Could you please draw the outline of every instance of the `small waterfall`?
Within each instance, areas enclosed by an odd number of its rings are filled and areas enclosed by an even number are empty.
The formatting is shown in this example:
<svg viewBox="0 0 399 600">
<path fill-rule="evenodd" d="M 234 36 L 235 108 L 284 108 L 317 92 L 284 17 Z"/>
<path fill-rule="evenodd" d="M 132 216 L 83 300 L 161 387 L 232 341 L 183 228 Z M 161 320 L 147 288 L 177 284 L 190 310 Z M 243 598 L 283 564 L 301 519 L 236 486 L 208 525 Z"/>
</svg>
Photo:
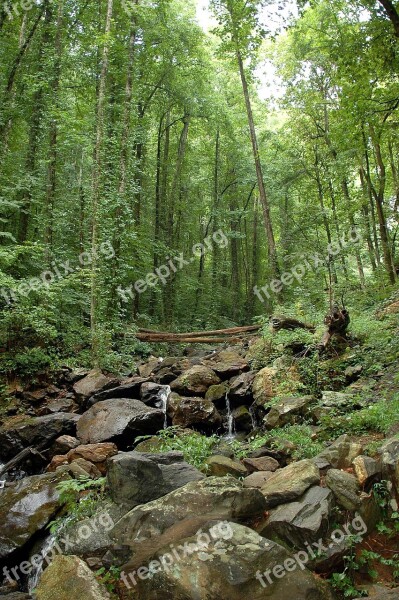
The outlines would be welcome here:
<svg viewBox="0 0 399 600">
<path fill-rule="evenodd" d="M 226 436 L 224 436 L 226 440 L 227 439 L 233 439 L 235 436 L 235 426 L 234 419 L 229 398 L 228 395 L 228 391 L 225 396 L 226 402 L 227 420 L 228 432 Z"/>
<path fill-rule="evenodd" d="M 5 479 L 3 480 L 0 479 L 0 490 L 4 488 L 6 481 Z M 2 463 L 0 463 L 0 472 L 1 472 L 4 466 L 4 464 Z"/>
<path fill-rule="evenodd" d="M 255 408 L 252 404 L 249 408 L 249 412 L 251 417 L 252 429 L 256 429 L 258 426 L 256 415 Z"/>
<path fill-rule="evenodd" d="M 27 584 L 28 592 L 31 594 L 38 584 L 41 576 L 43 572 L 43 565 L 48 554 L 50 553 L 54 546 L 57 538 L 55 534 L 50 534 L 44 541 L 40 554 L 42 558 L 41 561 L 34 565 L 30 574 Z"/>
<path fill-rule="evenodd" d="M 171 391 L 171 386 L 167 385 L 160 390 L 159 394 L 161 407 L 163 411 L 164 415 L 164 429 L 166 429 L 168 425 L 167 424 L 167 409 L 168 399 L 170 395 Z"/>
</svg>

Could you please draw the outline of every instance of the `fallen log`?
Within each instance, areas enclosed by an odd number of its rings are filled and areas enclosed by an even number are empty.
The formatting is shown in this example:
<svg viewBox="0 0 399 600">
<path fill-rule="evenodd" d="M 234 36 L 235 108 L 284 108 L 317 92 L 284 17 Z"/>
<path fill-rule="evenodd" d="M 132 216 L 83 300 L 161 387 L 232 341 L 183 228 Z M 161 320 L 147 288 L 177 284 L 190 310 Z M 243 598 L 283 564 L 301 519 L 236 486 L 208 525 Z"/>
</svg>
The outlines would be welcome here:
<svg viewBox="0 0 399 600">
<path fill-rule="evenodd" d="M 242 337 L 182 337 L 174 335 L 156 335 L 145 333 L 139 333 L 134 336 L 141 341 L 145 341 L 155 343 L 187 343 L 220 344 L 227 342 L 232 343 L 239 343 L 242 339 Z"/>
<path fill-rule="evenodd" d="M 306 329 L 312 332 L 315 332 L 315 326 L 311 324 L 305 323 L 293 318 L 275 315 L 271 317 L 269 322 L 272 329 L 277 332 L 282 329 L 289 330 L 302 329 Z"/>
<path fill-rule="evenodd" d="M 250 332 L 254 332 L 259 330 L 263 326 L 259 325 L 255 325 L 251 326 L 244 326 L 224 329 L 205 331 L 198 331 L 182 333 L 172 333 L 139 328 L 139 335 L 144 334 L 158 335 L 164 337 L 171 337 L 175 338 L 180 337 L 188 337 L 192 338 L 208 336 L 226 336 Z"/>
</svg>

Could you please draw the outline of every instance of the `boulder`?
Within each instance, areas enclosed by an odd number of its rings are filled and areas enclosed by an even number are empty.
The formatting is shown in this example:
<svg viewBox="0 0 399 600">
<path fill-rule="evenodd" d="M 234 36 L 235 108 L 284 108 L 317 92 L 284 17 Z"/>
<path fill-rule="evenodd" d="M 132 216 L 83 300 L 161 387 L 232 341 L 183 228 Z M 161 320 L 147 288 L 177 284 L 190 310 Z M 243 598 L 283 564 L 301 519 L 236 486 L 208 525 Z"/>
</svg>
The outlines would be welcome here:
<svg viewBox="0 0 399 600">
<path fill-rule="evenodd" d="M 235 429 L 236 431 L 240 431 L 249 432 L 253 430 L 253 421 L 250 412 L 246 406 L 243 405 L 233 409 L 232 413 Z"/>
<path fill-rule="evenodd" d="M 260 536 L 251 529 L 236 523 L 227 523 L 221 528 L 219 523 L 214 521 L 207 524 L 202 530 L 211 532 L 200 537 L 192 536 L 180 539 L 178 547 L 187 549 L 186 554 L 182 551 L 173 557 L 170 546 L 166 545 L 151 557 L 150 577 L 146 568 L 145 577 L 134 577 L 135 572 L 123 571 L 123 580 L 132 588 L 135 581 L 134 592 L 142 600 L 208 600 L 217 598 L 221 600 L 239 600 L 246 598 L 253 600 L 323 600 L 324 596 L 322 585 L 304 565 L 299 565 L 282 546 Z M 167 568 L 163 567 L 171 556 L 171 566 Z M 222 535 L 215 537 L 218 529 L 222 529 Z"/>
<path fill-rule="evenodd" d="M 217 375 L 223 379 L 227 379 L 239 373 L 249 370 L 249 363 L 236 352 L 228 350 L 222 350 L 216 354 L 214 358 L 207 360 L 203 362 L 204 365 L 211 368 Z"/>
<path fill-rule="evenodd" d="M 382 471 L 385 478 L 393 480 L 394 486 L 395 484 L 397 494 L 399 494 L 399 439 L 395 437 L 384 442 L 379 451 L 381 458 Z"/>
<path fill-rule="evenodd" d="M 222 419 L 214 404 L 207 399 L 196 397 L 182 397 L 175 393 L 171 393 L 168 402 L 167 414 L 172 420 L 173 426 L 189 427 L 193 427 L 202 431 L 211 431 L 221 426 Z"/>
<path fill-rule="evenodd" d="M 295 365 L 290 367 L 276 368 L 275 366 L 271 367 L 266 367 L 260 370 L 256 375 L 253 382 L 252 389 L 254 400 L 259 405 L 267 403 L 272 398 L 283 393 L 290 395 L 294 395 L 303 388 L 300 378 L 299 371 Z"/>
<path fill-rule="evenodd" d="M 274 379 L 277 373 L 277 370 L 271 367 L 263 367 L 256 375 L 253 381 L 252 388 L 252 393 L 255 400 L 260 402 L 263 404 L 267 402 L 274 396 L 276 392 L 274 383 Z"/>
<path fill-rule="evenodd" d="M 273 474 L 271 471 L 259 471 L 252 473 L 243 479 L 243 485 L 246 487 L 262 488 L 264 484 Z"/>
<path fill-rule="evenodd" d="M 134 451 L 132 452 L 122 453 L 110 458 L 107 476 L 107 480 L 112 500 L 118 505 L 122 505 L 130 509 L 140 504 L 144 504 L 157 499 L 179 488 L 192 481 L 201 481 L 205 476 L 195 468 L 185 462 L 183 454 L 179 452 L 153 453 L 142 453 Z"/>
<path fill-rule="evenodd" d="M 350 468 L 354 459 L 362 453 L 363 449 L 361 445 L 357 442 L 353 442 L 348 435 L 345 434 L 340 436 L 337 440 L 313 459 L 319 469 L 329 468 L 332 467 L 336 469 L 341 469 Z"/>
<path fill-rule="evenodd" d="M 243 459 L 243 463 L 247 469 L 250 474 L 257 471 L 264 471 L 273 472 L 277 470 L 280 466 L 278 461 L 272 457 L 266 456 L 256 458 L 247 458 Z"/>
<path fill-rule="evenodd" d="M 229 398 L 232 406 L 243 404 L 247 405 L 252 403 L 253 399 L 252 392 L 252 386 L 256 373 L 257 372 L 251 371 L 237 376 L 230 380 L 229 384 L 230 388 L 229 393 Z"/>
<path fill-rule="evenodd" d="M 358 495 L 359 489 L 359 484 L 355 476 L 353 475 L 337 469 L 330 469 L 327 473 L 325 481 L 326 485 L 332 490 L 336 499 L 337 503 L 345 509 L 353 511 L 359 508 L 360 504 L 360 499 Z"/>
<path fill-rule="evenodd" d="M 33 446 L 37 448 L 42 448 L 49 447 L 53 441 L 61 435 L 65 434 L 74 435 L 76 432 L 76 427 L 80 417 L 79 415 L 66 413 L 58 413 L 39 417 L 34 417 L 18 416 L 10 418 L 6 422 L 0 429 L 1 444 L 0 449 L 0 458 L 4 461 L 10 459 L 25 448 L 29 446 Z"/>
<path fill-rule="evenodd" d="M 92 406 L 98 402 L 101 401 L 114 398 L 127 398 L 138 399 L 140 396 L 141 385 L 149 380 L 145 378 L 135 376 L 131 378 L 123 383 L 97 392 L 90 397 L 87 403 L 88 407 Z"/>
<path fill-rule="evenodd" d="M 293 463 L 282 469 L 277 470 L 261 489 L 261 491 L 265 497 L 267 506 L 269 508 L 295 500 L 301 496 L 309 487 L 320 484 L 320 477 L 319 470 L 313 462 L 309 458 Z"/>
<path fill-rule="evenodd" d="M 211 519 L 229 520 L 246 522 L 263 515 L 266 505 L 264 497 L 259 490 L 252 488 L 245 488 L 241 482 L 230 476 L 225 477 L 210 477 L 200 481 L 192 482 L 158 499 L 134 508 L 120 519 L 111 533 L 112 538 L 120 545 L 125 545 L 130 547 L 134 560 L 140 564 L 144 564 L 148 557 L 164 545 L 193 534 L 205 523 Z"/>
<path fill-rule="evenodd" d="M 102 474 L 99 470 L 96 465 L 82 458 L 78 458 L 70 462 L 69 467 L 69 472 L 76 478 L 83 476 L 87 477 L 88 476 L 93 479 L 101 478 Z"/>
<path fill-rule="evenodd" d="M 394 588 L 385 588 L 381 586 L 373 586 L 367 589 L 368 597 L 372 600 L 398 600 L 399 596 L 399 587 Z M 362 598 L 358 598 L 354 600 L 364 600 L 364 595 Z"/>
<path fill-rule="evenodd" d="M 278 427 L 283 427 L 284 425 L 296 423 L 301 417 L 305 417 L 307 415 L 309 406 L 313 401 L 313 396 L 303 396 L 301 397 L 290 397 L 282 398 L 280 402 L 272 407 L 264 419 L 264 424 L 267 429 L 272 429 Z"/>
<path fill-rule="evenodd" d="M 334 497 L 332 492 L 327 488 L 323 488 L 319 486 L 313 486 L 300 498 L 296 501 L 281 505 L 271 511 L 266 523 L 258 529 L 258 533 L 267 538 L 300 550 L 304 548 L 306 543 L 316 541 L 323 537 L 327 532 L 331 513 L 334 503 Z"/>
<path fill-rule="evenodd" d="M 85 562 L 76 556 L 71 556 L 57 555 L 52 562 L 43 573 L 36 591 L 36 600 L 71 600 L 71 598 L 78 598 L 84 600 L 110 600 L 110 596 L 106 588 L 97 581 L 94 575 Z"/>
<path fill-rule="evenodd" d="M 211 476 L 216 476 L 223 477 L 227 475 L 231 475 L 235 477 L 241 477 L 247 475 L 247 470 L 243 464 L 230 458 L 226 456 L 220 455 L 215 455 L 208 458 L 205 463 L 206 473 Z"/>
<path fill-rule="evenodd" d="M 80 403 L 85 401 L 95 393 L 107 389 L 117 386 L 119 382 L 116 378 L 106 375 L 95 369 L 91 371 L 84 377 L 74 384 L 73 390 L 78 401 Z"/>
<path fill-rule="evenodd" d="M 0 520 L 1 524 L 0 539 L 0 558 L 4 558 L 16 550 L 21 548 L 39 532 L 43 530 L 61 508 L 60 495 L 56 488 L 57 484 L 62 480 L 70 478 L 63 473 L 50 473 L 23 478 L 23 480 L 12 483 L 0 491 Z"/>
<path fill-rule="evenodd" d="M 118 453 L 118 449 L 116 445 L 112 443 L 100 443 L 96 444 L 80 445 L 79 446 L 69 451 L 67 455 L 68 462 L 71 462 L 81 458 L 97 466 L 97 467 L 102 474 L 106 474 L 106 464 L 108 459 Z"/>
<path fill-rule="evenodd" d="M 205 395 L 205 399 L 215 403 L 216 406 L 223 409 L 226 405 L 226 395 L 229 390 L 228 385 L 224 382 L 219 384 L 213 385 L 209 387 Z"/>
<path fill-rule="evenodd" d="M 65 397 L 61 397 L 51 401 L 46 405 L 45 410 L 46 414 L 51 414 L 63 412 L 70 413 L 77 409 L 77 407 L 74 402 L 73 398 Z"/>
<path fill-rule="evenodd" d="M 170 386 L 173 391 L 181 394 L 189 396 L 204 395 L 210 386 L 220 383 L 220 379 L 212 369 L 203 365 L 195 365 L 183 373 L 176 379 L 170 383 Z"/>
<path fill-rule="evenodd" d="M 133 443 L 135 438 L 139 435 L 154 434 L 163 427 L 164 415 L 162 411 L 148 407 L 139 400 L 129 399 L 110 399 L 97 403 L 82 415 L 78 423 L 77 436 L 83 444 L 90 444 L 108 441 L 112 441 L 120 447 L 127 447 Z"/>
<path fill-rule="evenodd" d="M 77 447 L 80 443 L 78 439 L 72 436 L 64 435 L 57 438 L 54 443 L 52 449 L 52 453 L 57 455 L 64 454 Z"/>
<path fill-rule="evenodd" d="M 161 407 L 163 399 L 163 397 L 167 397 L 170 393 L 170 387 L 166 385 L 163 385 L 151 382 L 146 382 L 142 384 L 140 394 L 141 401 L 145 404 L 149 406 L 156 407 Z"/>
<path fill-rule="evenodd" d="M 379 462 L 370 457 L 361 455 L 356 457 L 353 461 L 353 467 L 358 480 L 360 485 L 363 487 L 367 485 L 381 475 L 381 466 Z"/>
<path fill-rule="evenodd" d="M 160 365 L 162 365 L 163 361 L 158 358 L 154 357 L 150 357 L 150 358 L 147 362 L 142 365 L 139 366 L 138 369 L 140 377 L 145 378 L 146 378 L 150 377 L 154 370 Z"/>
</svg>

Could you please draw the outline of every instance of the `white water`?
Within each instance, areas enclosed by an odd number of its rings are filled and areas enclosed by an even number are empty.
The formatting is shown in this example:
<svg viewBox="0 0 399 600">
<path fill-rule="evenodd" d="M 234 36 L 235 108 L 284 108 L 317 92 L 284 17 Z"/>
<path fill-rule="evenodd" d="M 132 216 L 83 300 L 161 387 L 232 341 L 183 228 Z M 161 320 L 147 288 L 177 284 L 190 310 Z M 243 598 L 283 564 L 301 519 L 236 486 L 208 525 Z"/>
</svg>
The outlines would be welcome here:
<svg viewBox="0 0 399 600">
<path fill-rule="evenodd" d="M 5 485 L 6 481 L 7 480 L 0 480 L 0 489 L 3 489 Z M 0 463 L 0 472 L 4 466 L 4 464 L 2 463 Z"/>
<path fill-rule="evenodd" d="M 56 542 L 56 535 L 50 534 L 48 538 L 44 542 L 40 554 L 42 557 L 41 561 L 34 565 L 31 572 L 29 576 L 27 587 L 28 587 L 28 592 L 31 594 L 38 584 L 41 576 L 43 572 L 43 565 L 46 556 L 50 553 Z"/>
<path fill-rule="evenodd" d="M 231 409 L 230 401 L 228 397 L 228 393 L 227 392 L 225 397 L 226 401 L 227 421 L 228 428 L 228 432 L 226 436 L 224 436 L 224 439 L 229 440 L 234 439 L 235 435 L 235 427 L 234 418 Z"/>
<path fill-rule="evenodd" d="M 168 385 L 162 388 L 159 393 L 161 403 L 161 407 L 163 411 L 164 415 L 164 429 L 168 428 L 167 427 L 167 411 L 168 399 L 170 395 L 171 391 L 171 387 Z"/>
<path fill-rule="evenodd" d="M 252 429 L 256 429 L 258 425 L 257 426 L 257 422 L 255 412 L 255 408 L 252 406 L 249 407 L 249 412 L 251 417 Z"/>
</svg>

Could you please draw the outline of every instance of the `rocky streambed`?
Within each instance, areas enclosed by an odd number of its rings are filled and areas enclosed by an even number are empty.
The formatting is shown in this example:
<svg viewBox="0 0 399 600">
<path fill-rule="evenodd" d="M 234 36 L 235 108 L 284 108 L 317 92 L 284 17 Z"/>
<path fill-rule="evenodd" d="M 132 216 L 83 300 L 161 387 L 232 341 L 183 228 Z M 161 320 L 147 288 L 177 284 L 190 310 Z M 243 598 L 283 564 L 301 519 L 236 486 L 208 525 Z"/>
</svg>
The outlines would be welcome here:
<svg viewBox="0 0 399 600">
<path fill-rule="evenodd" d="M 324 445 L 314 457 L 295 459 L 295 445 L 288 440 L 276 446 L 271 439 L 241 455 L 237 444 L 244 446 L 257 433 L 278 431 L 289 424 L 309 423 L 309 445 L 317 435 L 318 420 L 335 406 L 352 411 L 364 406 L 350 388 L 340 392 L 325 389 L 321 397 L 300 394 L 302 382 L 294 363 L 283 357 L 263 369 L 254 369 L 250 349 L 238 346 L 218 351 L 199 351 L 188 357 L 149 358 L 132 376 L 122 379 L 102 373 L 63 369 L 52 385 L 17 391 L 3 418 L 1 428 L 0 461 L 5 465 L 0 492 L 0 553 L 2 580 L 0 596 L 9 600 L 81 598 L 85 600 L 111 598 L 150 600 L 198 600 L 247 598 L 277 600 L 320 600 L 340 597 L 327 581 L 333 572 L 344 572 L 346 556 L 370 537 L 385 510 L 397 511 L 399 468 L 399 440 L 396 436 L 380 442 L 374 456 L 366 456 L 361 442 L 344 434 Z M 209 442 L 207 455 L 190 462 L 186 451 L 190 444 L 201 453 L 204 440 Z M 374 588 L 375 598 L 399 598 L 399 591 Z M 168 436 L 162 433 L 172 426 L 173 450 L 167 447 Z M 384 486 L 385 506 L 375 491 L 375 485 Z M 351 372 L 348 383 L 360 378 L 360 369 Z M 285 396 L 279 393 L 284 381 Z"/>
</svg>

